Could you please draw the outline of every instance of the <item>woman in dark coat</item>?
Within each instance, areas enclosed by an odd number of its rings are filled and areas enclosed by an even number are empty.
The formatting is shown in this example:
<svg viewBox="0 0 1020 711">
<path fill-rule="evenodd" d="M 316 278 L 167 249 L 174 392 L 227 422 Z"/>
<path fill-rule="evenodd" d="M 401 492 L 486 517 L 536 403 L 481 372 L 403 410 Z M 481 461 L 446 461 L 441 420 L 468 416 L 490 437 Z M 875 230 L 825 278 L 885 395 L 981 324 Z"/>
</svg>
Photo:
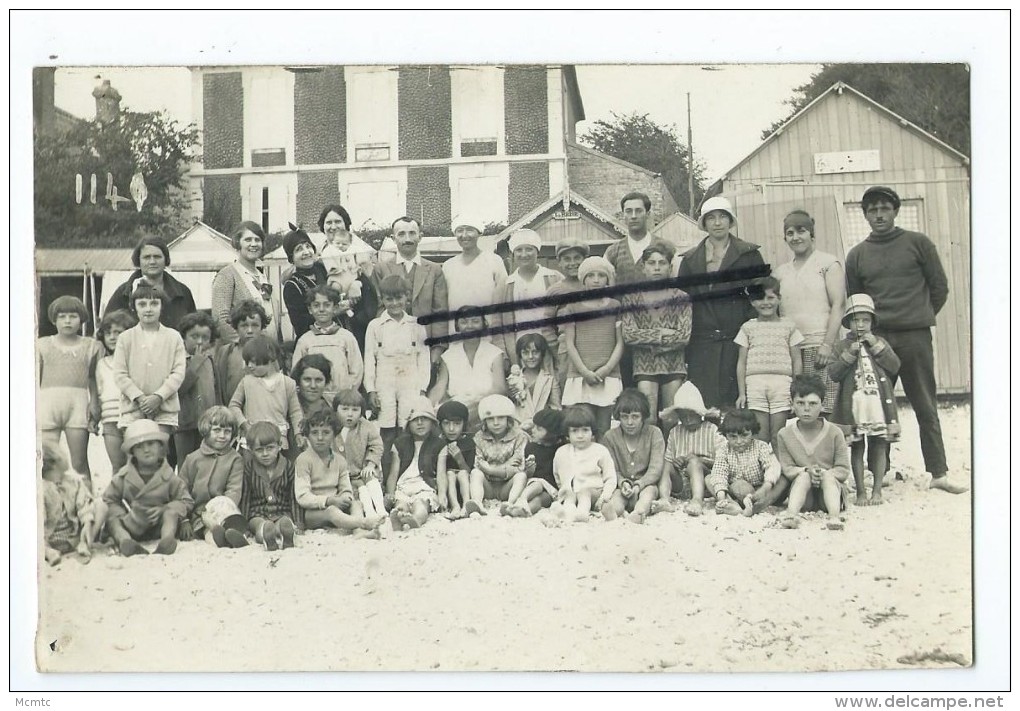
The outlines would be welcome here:
<svg viewBox="0 0 1020 711">
<path fill-rule="evenodd" d="M 284 283 L 282 289 L 282 295 L 294 333 L 293 337 L 295 341 L 308 331 L 314 320 L 309 312 L 306 300 L 309 291 L 319 285 L 325 284 L 327 280 L 326 269 L 318 258 L 316 247 L 307 234 L 302 229 L 294 228 L 284 237 L 283 247 L 289 262 L 294 265 L 294 270 Z"/>
<path fill-rule="evenodd" d="M 736 222 L 732 206 L 725 197 L 712 197 L 702 205 L 699 227 L 709 235 L 685 255 L 679 269 L 679 278 L 715 273 L 715 278 L 710 284 L 681 286 L 693 299 L 692 328 L 691 337 L 686 352 L 688 377 L 698 388 L 707 407 L 732 408 L 738 397 L 736 370 L 739 348 L 734 340 L 742 324 L 754 315 L 749 299 L 741 290 L 754 280 L 739 277 L 731 272 L 765 265 L 758 246 L 736 238 L 729 231 Z"/>
<path fill-rule="evenodd" d="M 159 288 L 166 296 L 160 315 L 160 322 L 170 328 L 175 328 L 184 316 L 197 310 L 192 293 L 189 288 L 165 271 L 171 262 L 167 244 L 162 238 L 151 236 L 142 238 L 132 252 L 131 259 L 136 271 L 113 292 L 106 306 L 105 314 L 120 309 L 130 310 L 130 295 L 138 284 L 145 283 Z"/>
</svg>

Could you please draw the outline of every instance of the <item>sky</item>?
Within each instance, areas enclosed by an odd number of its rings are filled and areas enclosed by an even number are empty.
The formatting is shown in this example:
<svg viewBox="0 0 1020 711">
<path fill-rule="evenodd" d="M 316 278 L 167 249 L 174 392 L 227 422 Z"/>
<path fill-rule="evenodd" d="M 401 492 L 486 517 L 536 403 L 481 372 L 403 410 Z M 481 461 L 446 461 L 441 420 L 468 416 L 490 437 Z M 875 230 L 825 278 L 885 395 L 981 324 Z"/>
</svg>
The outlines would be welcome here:
<svg viewBox="0 0 1020 711">
<path fill-rule="evenodd" d="M 708 185 L 759 145 L 762 130 L 790 113 L 783 101 L 791 97 L 793 88 L 807 82 L 820 65 L 801 64 L 713 65 L 710 70 L 700 65 L 577 65 L 578 81 L 587 119 L 577 124 L 577 135 L 583 134 L 595 120 L 611 120 L 613 112 L 646 114 L 660 125 L 675 124 L 682 139 L 687 141 L 687 92 L 691 93 L 691 119 L 696 157 L 706 164 Z M 91 93 L 97 73 L 110 81 L 122 96 L 122 106 L 138 111 L 165 110 L 183 123 L 192 121 L 190 73 L 186 68 L 116 67 L 77 67 L 60 69 L 56 72 L 55 105 L 81 117 L 94 117 L 95 103 Z"/>
</svg>

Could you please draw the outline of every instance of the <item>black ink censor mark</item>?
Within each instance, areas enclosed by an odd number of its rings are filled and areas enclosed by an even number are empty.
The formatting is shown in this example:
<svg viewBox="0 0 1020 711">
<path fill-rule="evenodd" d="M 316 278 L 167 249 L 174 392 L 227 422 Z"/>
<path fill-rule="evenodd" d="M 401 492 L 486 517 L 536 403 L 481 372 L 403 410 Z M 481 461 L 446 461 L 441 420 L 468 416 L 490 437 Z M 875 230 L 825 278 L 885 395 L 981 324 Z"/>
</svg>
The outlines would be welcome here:
<svg viewBox="0 0 1020 711">
<path fill-rule="evenodd" d="M 481 316 L 512 311 L 564 305 L 604 298 L 617 298 L 628 294 L 678 289 L 686 291 L 691 302 L 733 298 L 746 295 L 745 289 L 754 281 L 772 273 L 770 265 L 764 264 L 733 270 L 617 285 L 596 290 L 585 290 L 519 301 L 507 302 L 463 310 L 465 315 Z M 543 328 L 570 322 L 579 322 L 647 308 L 648 303 L 610 309 L 546 318 L 427 338 L 425 346 L 439 345 L 489 335 Z M 416 317 L 420 324 L 426 325 L 455 318 L 455 312 L 443 311 Z"/>
</svg>

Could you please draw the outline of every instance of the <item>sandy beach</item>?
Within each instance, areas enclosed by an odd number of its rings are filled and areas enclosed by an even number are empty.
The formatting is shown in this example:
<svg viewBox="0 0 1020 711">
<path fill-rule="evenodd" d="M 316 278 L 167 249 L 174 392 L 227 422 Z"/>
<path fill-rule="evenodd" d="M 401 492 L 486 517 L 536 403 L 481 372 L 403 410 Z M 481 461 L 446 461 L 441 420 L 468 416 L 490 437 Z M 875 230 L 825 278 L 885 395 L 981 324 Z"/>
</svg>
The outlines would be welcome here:
<svg viewBox="0 0 1020 711">
<path fill-rule="evenodd" d="M 450 522 L 434 516 L 422 530 L 396 533 L 381 541 L 356 540 L 331 531 L 301 534 L 295 549 L 271 553 L 253 545 L 241 550 L 219 550 L 203 542 L 181 543 L 175 555 L 126 559 L 100 548 L 87 566 L 70 557 L 56 567 L 41 566 L 37 662 L 41 671 L 97 671 L 542 670 L 695 672 L 851 670 L 935 667 L 952 668 L 972 664 L 971 496 L 928 492 L 912 410 L 902 406 L 903 441 L 893 447 L 894 464 L 907 480 L 888 484 L 884 506 L 850 508 L 844 531 L 828 531 L 817 514 L 807 515 L 799 530 L 780 529 L 772 512 L 752 518 L 663 513 L 640 525 L 624 521 L 556 525 L 544 514 L 528 520 L 493 516 Z M 940 409 L 953 480 L 971 486 L 970 406 L 954 404 Z M 100 483 L 109 480 L 108 464 L 100 441 L 94 438 L 91 454 Z"/>
</svg>

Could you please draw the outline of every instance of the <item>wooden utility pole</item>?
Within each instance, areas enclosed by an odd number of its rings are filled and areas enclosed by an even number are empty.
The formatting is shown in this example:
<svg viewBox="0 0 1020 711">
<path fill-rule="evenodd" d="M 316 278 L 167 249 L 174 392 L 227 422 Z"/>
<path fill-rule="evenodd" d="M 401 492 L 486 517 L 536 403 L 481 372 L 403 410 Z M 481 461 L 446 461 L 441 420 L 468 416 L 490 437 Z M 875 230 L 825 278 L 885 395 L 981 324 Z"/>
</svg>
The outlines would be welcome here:
<svg viewBox="0 0 1020 711">
<path fill-rule="evenodd" d="M 687 96 L 688 140 L 688 162 L 687 160 L 688 178 L 689 208 L 689 217 L 694 217 L 696 208 L 694 200 L 694 180 L 693 176 L 694 168 L 692 135 L 690 93 L 687 91 Z"/>
</svg>

